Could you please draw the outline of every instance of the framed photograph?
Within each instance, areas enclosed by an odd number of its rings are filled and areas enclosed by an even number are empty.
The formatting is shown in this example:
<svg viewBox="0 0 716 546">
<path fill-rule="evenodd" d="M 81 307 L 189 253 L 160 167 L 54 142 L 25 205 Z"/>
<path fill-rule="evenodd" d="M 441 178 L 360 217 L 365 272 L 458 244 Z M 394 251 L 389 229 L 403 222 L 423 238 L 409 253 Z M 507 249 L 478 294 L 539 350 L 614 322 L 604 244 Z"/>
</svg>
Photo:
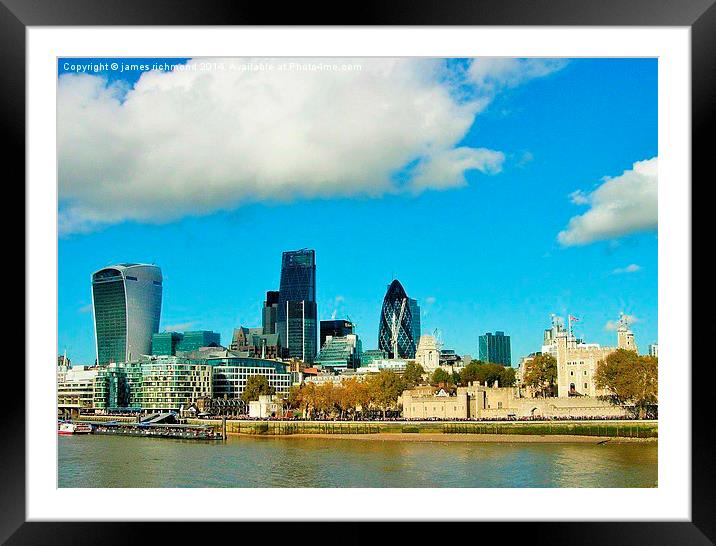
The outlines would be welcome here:
<svg viewBox="0 0 716 546">
<path fill-rule="evenodd" d="M 488 523 L 512 540 L 546 543 L 714 543 L 713 448 L 705 441 L 707 385 L 692 369 L 692 233 L 692 179 L 705 171 L 706 134 L 713 131 L 716 13 L 711 0 L 654 6 L 649 2 L 464 2 L 357 7 L 353 21 L 309 8 L 288 16 L 221 3 L 0 2 L 2 122 L 9 136 L 5 163 L 26 188 L 26 344 L 24 377 L 10 365 L 0 535 L 9 544 L 126 542 L 128 536 L 188 542 L 205 539 L 230 523 L 295 531 L 296 522 L 320 532 L 327 523 L 353 523 L 355 541 L 375 536 L 375 522 L 405 522 L 424 539 L 443 539 L 449 527 L 417 523 Z"/>
</svg>

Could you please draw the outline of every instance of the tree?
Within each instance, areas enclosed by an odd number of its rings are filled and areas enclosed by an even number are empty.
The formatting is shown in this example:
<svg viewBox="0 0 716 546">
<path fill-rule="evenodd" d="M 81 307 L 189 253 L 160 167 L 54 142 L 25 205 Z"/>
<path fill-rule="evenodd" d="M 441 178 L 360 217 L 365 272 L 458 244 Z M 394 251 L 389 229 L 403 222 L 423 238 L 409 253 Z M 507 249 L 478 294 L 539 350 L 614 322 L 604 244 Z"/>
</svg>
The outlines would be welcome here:
<svg viewBox="0 0 716 546">
<path fill-rule="evenodd" d="M 255 401 L 258 400 L 260 395 L 271 395 L 275 394 L 275 389 L 269 385 L 268 379 L 262 375 L 253 375 L 247 379 L 244 391 L 241 397 L 245 402 Z"/>
<path fill-rule="evenodd" d="M 441 368 L 436 368 L 431 377 L 431 381 L 430 381 L 432 385 L 446 384 L 450 383 L 452 377 L 448 372 Z"/>
<path fill-rule="evenodd" d="M 316 405 L 316 385 L 312 381 L 301 386 L 299 393 L 300 406 L 303 412 L 304 418 L 310 418 Z"/>
<path fill-rule="evenodd" d="M 554 389 L 557 379 L 557 363 L 555 358 L 549 354 L 541 354 L 535 356 L 532 360 L 526 363 L 523 381 L 526 385 L 532 387 L 544 398 L 548 393 L 551 397 L 554 393 Z"/>
<path fill-rule="evenodd" d="M 514 385 L 515 379 L 515 370 L 511 367 L 493 363 L 478 361 L 473 361 L 462 369 L 459 381 L 462 386 L 467 386 L 471 383 L 476 383 L 492 385 L 497 381 L 499 386 L 507 387 Z"/>
<path fill-rule="evenodd" d="M 301 399 L 301 387 L 298 385 L 294 385 L 290 387 L 288 395 L 287 400 L 288 407 L 292 409 L 296 409 L 300 407 Z"/>
<path fill-rule="evenodd" d="M 342 387 L 331 381 L 328 381 L 316 387 L 316 409 L 322 413 L 325 418 L 331 416 L 339 405 Z"/>
<path fill-rule="evenodd" d="M 402 377 L 391 370 L 381 370 L 379 373 L 371 376 L 367 379 L 367 384 L 371 400 L 383 411 L 383 419 L 386 415 L 387 409 L 395 404 L 402 393 L 405 389 L 405 383 Z"/>
<path fill-rule="evenodd" d="M 467 386 L 471 383 L 480 382 L 481 366 L 484 364 L 480 361 L 473 361 L 466 365 L 460 373 L 460 384 L 463 386 Z"/>
<path fill-rule="evenodd" d="M 403 378 L 406 384 L 406 388 L 410 389 L 419 384 L 422 383 L 422 378 L 425 373 L 425 371 L 421 365 L 414 361 L 408 361 L 405 369 L 403 373 Z"/>
<path fill-rule="evenodd" d="M 596 387 L 610 391 L 608 396 L 613 403 L 621 405 L 628 404 L 633 404 L 640 418 L 644 418 L 648 406 L 655 405 L 658 400 L 658 358 L 638 355 L 635 351 L 618 349 L 598 363 L 595 377 Z"/>
<path fill-rule="evenodd" d="M 500 386 L 509 387 L 514 386 L 516 377 L 516 373 L 515 369 L 510 366 L 503 366 L 503 368 L 499 382 Z"/>
<path fill-rule="evenodd" d="M 343 412 L 352 412 L 354 420 L 359 406 L 362 409 L 366 408 L 370 402 L 368 390 L 366 383 L 355 378 L 343 380 L 339 404 Z"/>
</svg>

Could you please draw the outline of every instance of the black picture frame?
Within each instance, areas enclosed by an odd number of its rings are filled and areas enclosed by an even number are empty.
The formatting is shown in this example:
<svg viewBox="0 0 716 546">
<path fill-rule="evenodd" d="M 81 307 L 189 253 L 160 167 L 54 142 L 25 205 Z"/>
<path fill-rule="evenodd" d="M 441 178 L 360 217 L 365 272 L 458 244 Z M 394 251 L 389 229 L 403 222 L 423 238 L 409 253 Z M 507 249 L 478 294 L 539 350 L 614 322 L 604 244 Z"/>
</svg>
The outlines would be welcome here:
<svg viewBox="0 0 716 546">
<path fill-rule="evenodd" d="M 28 26 L 136 25 L 345 25 L 480 25 L 679 26 L 691 27 L 692 99 L 692 179 L 705 178 L 712 154 L 708 138 L 714 131 L 714 105 L 716 93 L 716 0 L 465 0 L 446 2 L 421 0 L 322 5 L 253 3 L 221 0 L 0 0 L 0 123 L 7 142 L 2 148 L 4 170 L 8 181 L 25 180 L 25 31 Z M 402 541 L 420 537 L 421 541 L 453 540 L 459 536 L 475 539 L 498 536 L 501 543 L 570 544 L 712 544 L 716 541 L 714 465 L 716 456 L 709 432 L 710 381 L 692 379 L 692 517 L 690 522 L 516 522 L 465 524 L 412 523 L 400 530 Z M 267 533 L 267 523 L 242 523 L 241 531 L 227 523 L 93 523 L 25 522 L 25 377 L 19 373 L 4 390 L 3 438 L 0 447 L 0 539 L 9 544 L 100 544 L 162 542 L 190 543 L 234 536 L 238 540 L 274 540 L 307 531 L 291 523 L 271 523 Z M 341 537 L 340 542 L 359 543 L 390 536 L 376 523 L 353 524 L 354 530 L 334 529 L 336 524 L 310 523 L 308 531 L 313 537 Z M 704 219 L 692 210 L 692 234 L 697 238 L 706 228 Z M 686 351 L 682 366 L 688 379 L 689 356 L 695 361 L 696 352 Z M 704 286 L 692 265 L 692 283 Z M 25 331 L 26 345 L 38 332 Z M 16 366 L 7 354 L 5 366 Z"/>
</svg>

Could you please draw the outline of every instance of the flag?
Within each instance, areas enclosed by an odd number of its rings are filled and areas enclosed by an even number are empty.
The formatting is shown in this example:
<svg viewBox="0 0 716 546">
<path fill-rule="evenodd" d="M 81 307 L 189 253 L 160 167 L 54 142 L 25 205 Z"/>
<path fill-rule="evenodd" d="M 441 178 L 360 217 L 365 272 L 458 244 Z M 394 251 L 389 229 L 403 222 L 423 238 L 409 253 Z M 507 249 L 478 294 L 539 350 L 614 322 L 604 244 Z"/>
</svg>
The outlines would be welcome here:
<svg viewBox="0 0 716 546">
<path fill-rule="evenodd" d="M 569 315 L 569 320 L 574 322 L 578 322 L 579 320 L 578 318 L 571 315 Z"/>
</svg>

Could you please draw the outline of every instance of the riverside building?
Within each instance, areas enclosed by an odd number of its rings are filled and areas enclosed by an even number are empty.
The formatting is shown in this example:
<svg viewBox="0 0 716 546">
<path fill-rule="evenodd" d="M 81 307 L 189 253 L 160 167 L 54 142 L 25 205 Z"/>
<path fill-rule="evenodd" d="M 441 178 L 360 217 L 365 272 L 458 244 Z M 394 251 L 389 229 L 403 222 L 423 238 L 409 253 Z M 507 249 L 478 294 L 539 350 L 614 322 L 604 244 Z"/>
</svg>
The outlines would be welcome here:
<svg viewBox="0 0 716 546">
<path fill-rule="evenodd" d="M 281 362 L 255 358 L 235 357 L 210 358 L 206 361 L 211 364 L 213 375 L 213 388 L 214 396 L 218 398 L 240 398 L 243 394 L 248 378 L 254 375 L 262 375 L 267 378 L 269 386 L 273 387 L 278 395 L 288 395 L 292 382 L 291 372 L 287 372 L 285 364 Z"/>
<path fill-rule="evenodd" d="M 141 385 L 139 401 L 142 410 L 159 411 L 178 411 L 202 398 L 211 398 L 213 389 L 211 365 L 194 363 L 187 359 L 175 357 L 152 357 L 141 360 Z"/>
<path fill-rule="evenodd" d="M 138 411 L 142 410 L 142 373 L 141 362 L 128 362 L 126 363 L 113 363 L 98 370 L 95 382 L 94 407 L 98 412 L 117 412 Z"/>
<path fill-rule="evenodd" d="M 243 394 L 247 380 L 254 375 L 264 375 L 278 395 L 287 395 L 292 384 L 292 376 L 283 362 L 238 356 L 224 348 L 205 348 L 180 356 L 143 356 L 134 361 L 110 365 L 78 373 L 85 370 L 73 370 L 67 380 L 67 371 L 58 367 L 58 384 L 63 385 L 58 391 L 58 409 L 77 410 L 93 410 L 98 413 L 137 411 L 180 411 L 207 399 L 236 400 Z"/>
<path fill-rule="evenodd" d="M 94 409 L 95 389 L 95 383 L 99 370 L 95 367 L 76 366 L 71 368 L 64 366 L 59 366 L 57 372 L 57 398 L 58 412 L 64 414 L 90 411 Z"/>
<path fill-rule="evenodd" d="M 603 347 L 595 343 L 586 343 L 572 334 L 571 328 L 565 329 L 561 318 L 553 315 L 551 328 L 545 330 L 542 353 L 552 354 L 557 362 L 557 384 L 559 397 L 582 396 L 597 397 L 607 395 L 607 391 L 597 388 L 595 380 L 596 370 L 599 362 L 618 349 L 637 351 L 637 347 L 634 336 L 628 325 L 628 320 L 625 315 L 621 315 L 617 329 L 617 347 Z"/>
<path fill-rule="evenodd" d="M 618 406 L 600 398 L 592 397 L 535 398 L 527 396 L 519 387 L 505 387 L 472 384 L 466 387 L 459 387 L 452 393 L 430 386 L 423 386 L 404 391 L 399 400 L 403 408 L 403 416 L 407 419 L 497 419 L 530 417 L 565 418 L 585 418 L 626 417 L 630 416 L 630 407 Z"/>
<path fill-rule="evenodd" d="M 97 364 L 101 365 L 113 362 L 124 362 L 143 354 L 150 354 L 153 334 L 158 332 L 160 319 L 162 296 L 162 274 L 160 268 L 154 265 L 123 263 L 100 269 L 92 274 L 92 299 L 95 331 Z"/>
</svg>

